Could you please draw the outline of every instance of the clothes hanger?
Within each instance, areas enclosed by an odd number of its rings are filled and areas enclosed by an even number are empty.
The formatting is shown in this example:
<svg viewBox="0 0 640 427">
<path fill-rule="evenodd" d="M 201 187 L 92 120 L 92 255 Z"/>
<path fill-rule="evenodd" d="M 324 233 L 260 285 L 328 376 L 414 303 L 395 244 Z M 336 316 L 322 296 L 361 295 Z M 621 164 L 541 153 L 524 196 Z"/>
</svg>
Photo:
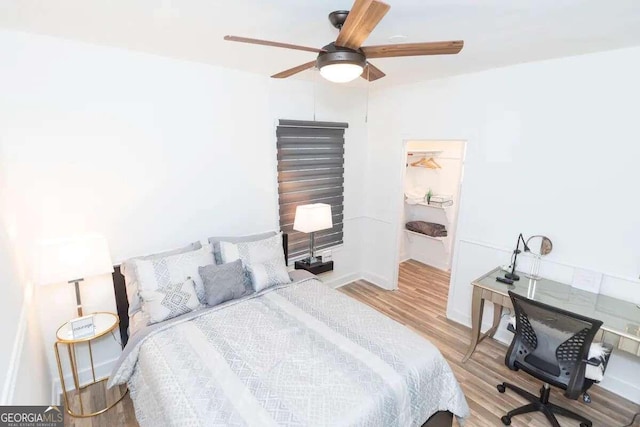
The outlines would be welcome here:
<svg viewBox="0 0 640 427">
<path fill-rule="evenodd" d="M 431 157 L 427 162 L 436 167 L 433 168 L 441 169 L 442 167 L 437 163 L 433 157 Z"/>
</svg>

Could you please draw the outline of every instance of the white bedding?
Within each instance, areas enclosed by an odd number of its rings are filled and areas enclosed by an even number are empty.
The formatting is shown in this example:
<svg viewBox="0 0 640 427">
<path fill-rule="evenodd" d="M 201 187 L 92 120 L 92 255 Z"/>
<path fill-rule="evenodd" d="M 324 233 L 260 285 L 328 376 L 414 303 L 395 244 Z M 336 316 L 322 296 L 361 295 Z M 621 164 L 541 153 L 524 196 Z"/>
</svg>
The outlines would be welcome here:
<svg viewBox="0 0 640 427">
<path fill-rule="evenodd" d="M 451 369 L 437 348 L 426 340 L 393 320 L 337 291 L 330 289 L 314 278 L 307 277 L 292 283 L 143 329 L 132 337 L 110 379 L 110 385 L 128 382 L 140 426 L 178 425 L 228 426 L 420 426 L 436 411 L 449 411 L 461 418 L 468 416 L 469 408 Z"/>
</svg>

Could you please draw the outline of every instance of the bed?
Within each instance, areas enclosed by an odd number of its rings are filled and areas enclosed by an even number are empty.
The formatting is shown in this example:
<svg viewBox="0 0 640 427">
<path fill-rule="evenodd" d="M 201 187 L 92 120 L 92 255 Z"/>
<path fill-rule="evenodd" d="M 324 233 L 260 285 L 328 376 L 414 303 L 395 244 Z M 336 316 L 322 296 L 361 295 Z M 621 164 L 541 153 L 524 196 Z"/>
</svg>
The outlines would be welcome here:
<svg viewBox="0 0 640 427">
<path fill-rule="evenodd" d="M 123 277 L 116 268 L 114 283 L 124 349 L 110 377 L 109 386 L 128 383 L 137 418 L 141 426 L 175 425 L 240 426 L 332 426 L 345 425 L 451 427 L 454 414 L 461 420 L 470 412 L 459 385 L 446 361 L 435 346 L 410 330 L 371 308 L 325 285 L 316 277 L 305 271 L 297 270 L 290 273 L 293 282 L 274 287 L 210 308 L 201 309 L 145 328 L 128 337 L 127 303 Z"/>
</svg>

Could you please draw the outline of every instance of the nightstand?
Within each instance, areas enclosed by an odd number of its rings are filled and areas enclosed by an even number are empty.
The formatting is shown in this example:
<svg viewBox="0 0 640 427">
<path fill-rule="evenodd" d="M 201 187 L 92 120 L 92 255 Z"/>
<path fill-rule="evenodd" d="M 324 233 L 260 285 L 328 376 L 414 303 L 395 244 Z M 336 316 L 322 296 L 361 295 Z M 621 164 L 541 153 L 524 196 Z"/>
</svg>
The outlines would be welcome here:
<svg viewBox="0 0 640 427">
<path fill-rule="evenodd" d="M 333 270 L 333 261 L 322 262 L 321 257 L 318 257 L 319 261 L 315 263 L 311 264 L 301 261 L 297 261 L 293 264 L 295 269 L 300 269 L 308 271 L 316 275 L 328 272 Z"/>
<path fill-rule="evenodd" d="M 67 412 L 70 416 L 83 418 L 90 417 L 103 413 L 110 409 L 123 399 L 127 393 L 128 389 L 123 392 L 114 402 L 102 409 L 95 412 L 85 412 L 82 397 L 82 391 L 92 385 L 106 381 L 109 377 L 96 380 L 94 361 L 91 344 L 92 341 L 118 330 L 119 324 L 119 319 L 116 314 L 107 312 L 98 312 L 93 314 L 94 334 L 85 337 L 74 339 L 71 326 L 71 322 L 67 322 L 58 329 L 56 333 L 57 340 L 54 345 L 54 348 L 60 379 L 64 401 Z M 66 345 L 68 353 L 69 362 L 76 392 L 79 399 L 80 413 L 73 412 L 70 405 L 71 401 L 69 397 L 69 392 L 66 388 L 60 355 L 60 345 Z M 76 351 L 76 345 L 86 343 L 88 350 L 93 381 L 87 384 L 80 386 L 79 376 Z"/>
</svg>

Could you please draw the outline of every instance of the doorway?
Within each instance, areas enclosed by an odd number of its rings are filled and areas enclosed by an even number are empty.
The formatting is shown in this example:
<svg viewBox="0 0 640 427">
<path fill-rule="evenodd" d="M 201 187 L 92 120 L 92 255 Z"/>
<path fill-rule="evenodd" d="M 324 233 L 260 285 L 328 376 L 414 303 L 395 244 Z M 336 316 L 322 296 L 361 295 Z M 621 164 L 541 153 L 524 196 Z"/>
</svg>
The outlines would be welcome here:
<svg viewBox="0 0 640 427">
<path fill-rule="evenodd" d="M 446 272 L 450 271 L 453 258 L 453 251 L 457 227 L 461 188 L 463 178 L 466 141 L 458 140 L 406 140 L 404 148 L 402 189 L 403 197 L 399 228 L 401 229 L 398 241 L 398 264 L 411 259 Z"/>
</svg>

